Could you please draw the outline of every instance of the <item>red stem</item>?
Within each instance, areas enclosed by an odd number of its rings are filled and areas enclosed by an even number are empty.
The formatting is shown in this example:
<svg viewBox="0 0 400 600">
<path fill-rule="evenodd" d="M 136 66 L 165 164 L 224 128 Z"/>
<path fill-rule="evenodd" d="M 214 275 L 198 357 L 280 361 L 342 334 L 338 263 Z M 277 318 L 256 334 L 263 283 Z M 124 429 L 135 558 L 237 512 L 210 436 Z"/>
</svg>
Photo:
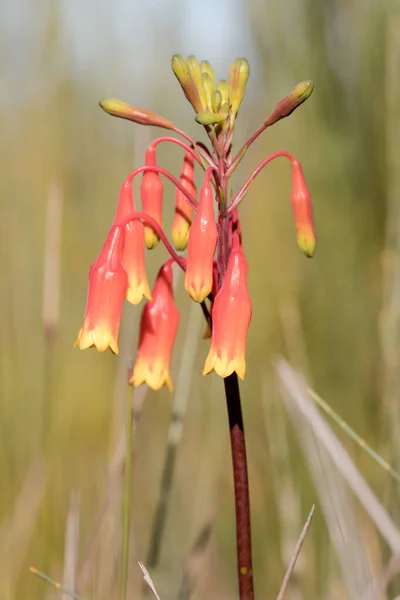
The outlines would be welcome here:
<svg viewBox="0 0 400 600">
<path fill-rule="evenodd" d="M 155 219 L 146 213 L 134 211 L 122 219 L 114 221 L 113 227 L 119 227 L 124 228 L 129 223 L 135 220 L 139 220 L 149 224 L 156 232 L 174 261 L 178 264 L 183 271 L 186 271 L 186 260 L 183 256 L 178 255 L 170 243 L 162 228 Z"/>
<path fill-rule="evenodd" d="M 204 148 L 202 144 L 199 144 L 194 140 L 185 132 L 174 126 L 173 130 L 176 133 L 181 136 L 192 144 L 193 146 L 198 148 L 201 155 L 206 161 L 209 165 L 215 168 L 215 164 L 206 148 Z"/>
<path fill-rule="evenodd" d="M 229 423 L 235 499 L 236 538 L 237 552 L 237 569 L 240 600 L 254 600 L 254 593 L 252 563 L 251 531 L 250 514 L 249 486 L 247 464 L 245 436 L 242 415 L 240 393 L 237 374 L 234 373 L 224 379 L 225 393 Z M 226 211 L 226 205 L 228 198 L 228 177 L 225 171 L 225 161 L 219 160 L 219 175 L 223 197 L 223 202 L 219 197 L 218 242 L 218 260 L 219 286 L 221 286 L 225 275 L 230 252 L 229 243 L 229 236 L 230 216 Z"/>
<path fill-rule="evenodd" d="M 168 178 L 185 196 L 187 201 L 191 207 L 195 210 L 197 209 L 197 203 L 195 199 L 176 178 L 167 171 L 167 170 L 157 166 L 146 165 L 137 168 L 130 173 L 126 179 L 127 182 L 131 183 L 134 177 L 140 173 L 151 171 L 161 174 Z"/>
<path fill-rule="evenodd" d="M 280 151 L 274 153 L 270 155 L 261 162 L 255 169 L 231 203 L 226 214 L 231 215 L 238 206 L 251 185 L 257 176 L 264 167 L 276 158 L 281 157 L 285 157 L 292 161 L 294 160 L 294 156 L 288 152 L 284 151 Z"/>
<path fill-rule="evenodd" d="M 185 149 L 189 153 L 190 153 L 199 165 L 204 168 L 200 158 L 194 149 L 186 144 L 182 141 L 178 139 L 171 136 L 161 136 L 153 141 L 150 145 L 155 148 L 158 144 L 165 142 L 170 142 L 175 144 Z"/>
</svg>

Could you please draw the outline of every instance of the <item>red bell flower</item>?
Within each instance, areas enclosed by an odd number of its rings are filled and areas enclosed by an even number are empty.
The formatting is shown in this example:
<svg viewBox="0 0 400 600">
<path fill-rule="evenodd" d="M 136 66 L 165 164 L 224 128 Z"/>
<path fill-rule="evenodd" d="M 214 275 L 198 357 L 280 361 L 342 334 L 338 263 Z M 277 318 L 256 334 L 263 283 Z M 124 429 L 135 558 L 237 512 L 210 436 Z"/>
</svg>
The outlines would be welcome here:
<svg viewBox="0 0 400 600">
<path fill-rule="evenodd" d="M 299 247 L 306 256 L 312 257 L 315 250 L 317 240 L 314 226 L 311 196 L 309 191 L 306 185 L 301 165 L 296 159 L 292 158 L 291 162 L 292 166 L 292 187 L 290 199 L 295 222 L 297 237 L 297 242 Z"/>
<path fill-rule="evenodd" d="M 174 300 L 172 284 L 173 284 L 173 275 L 171 261 L 167 261 L 161 268 L 158 274 L 152 293 L 153 300 L 146 303 L 143 310 L 140 327 L 140 336 L 137 356 L 130 383 L 135 386 L 145 383 L 155 391 L 166 385 L 172 391 L 172 384 L 170 376 L 170 362 L 172 350 L 177 331 L 179 320 L 179 313 Z"/>
<path fill-rule="evenodd" d="M 213 264 L 218 234 L 214 215 L 213 194 L 211 186 L 209 182 L 209 173 L 207 171 L 205 181 L 200 192 L 200 196 L 195 217 L 192 224 L 189 235 L 187 261 L 184 284 L 187 292 L 196 302 L 202 302 L 212 290 L 213 280 Z"/>
<path fill-rule="evenodd" d="M 124 230 L 120 227 L 113 227 L 109 233 L 100 255 L 90 269 L 87 302 L 83 325 L 79 332 L 75 345 L 79 345 L 80 349 L 85 349 L 94 346 L 101 352 L 105 351 L 109 346 L 114 354 L 118 354 L 118 335 L 122 309 L 127 287 L 127 275 L 123 267 Z"/>
<path fill-rule="evenodd" d="M 172 237 L 175 247 L 178 251 L 182 251 L 187 247 L 190 227 L 192 220 L 192 214 L 193 210 L 182 191 L 177 188 L 175 196 L 175 213 L 172 228 Z M 196 188 L 194 176 L 194 158 L 190 152 L 186 152 L 182 170 L 180 177 L 180 182 L 185 189 L 194 197 L 196 197 Z"/>
<path fill-rule="evenodd" d="M 133 304 L 139 304 L 143 296 L 151 301 L 151 294 L 146 274 L 144 254 L 145 247 L 144 240 L 144 225 L 138 220 L 133 220 L 125 226 L 125 236 L 123 250 L 123 264 L 128 276 L 128 285 L 126 295 L 127 300 Z M 135 211 L 132 185 L 129 181 L 125 181 L 121 186 L 117 210 L 115 218 L 115 222 L 122 220 L 128 215 Z"/>
<path fill-rule="evenodd" d="M 245 356 L 247 333 L 251 318 L 252 306 L 247 287 L 247 280 L 248 266 L 237 233 L 233 237 L 233 247 L 228 262 L 227 269 L 223 283 L 213 303 L 212 316 L 212 333 L 210 350 L 205 362 L 203 376 L 213 370 L 222 377 L 227 377 L 235 371 L 240 378 L 244 379 L 246 369 Z"/>
<path fill-rule="evenodd" d="M 155 219 L 162 228 L 163 217 L 162 213 L 163 197 L 163 184 L 158 173 L 151 171 L 144 171 L 140 188 L 141 194 L 143 212 L 147 213 Z M 155 231 L 150 225 L 144 224 L 145 238 L 146 245 L 150 249 L 154 248 L 159 242 L 159 237 Z M 147 149 L 145 157 L 145 166 L 157 166 L 156 159 L 156 146 L 150 145 Z"/>
</svg>

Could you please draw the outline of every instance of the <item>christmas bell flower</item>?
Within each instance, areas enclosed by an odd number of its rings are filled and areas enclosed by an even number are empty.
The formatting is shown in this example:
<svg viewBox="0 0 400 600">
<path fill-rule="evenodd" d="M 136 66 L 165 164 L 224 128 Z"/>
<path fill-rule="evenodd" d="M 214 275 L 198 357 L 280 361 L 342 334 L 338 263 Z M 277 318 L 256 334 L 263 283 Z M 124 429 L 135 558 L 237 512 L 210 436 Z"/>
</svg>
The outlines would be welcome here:
<svg viewBox="0 0 400 600">
<path fill-rule="evenodd" d="M 175 247 L 178 251 L 182 251 L 186 248 L 188 241 L 193 209 L 189 204 L 183 192 L 177 188 L 175 196 L 175 212 L 172 227 L 172 239 Z M 196 197 L 196 187 L 194 177 L 194 159 L 191 153 L 187 152 L 185 155 L 182 171 L 180 177 L 180 182 L 185 189 L 194 197 Z"/>
<path fill-rule="evenodd" d="M 292 187 L 290 199 L 293 214 L 295 222 L 298 246 L 307 257 L 312 257 L 315 250 L 317 240 L 314 226 L 311 196 L 309 191 L 306 185 L 302 169 L 300 163 L 295 159 L 291 158 L 292 170 Z"/>
<path fill-rule="evenodd" d="M 209 354 L 206 358 L 203 375 L 209 374 L 213 370 L 222 377 L 227 377 L 235 371 L 240 378 L 244 379 L 246 368 L 245 358 L 246 340 L 252 313 L 252 306 L 247 287 L 247 280 L 248 266 L 238 237 L 235 233 L 233 241 L 233 247 L 228 262 L 227 269 L 223 283 L 213 303 L 212 316 L 212 334 Z"/>
<path fill-rule="evenodd" d="M 144 296 L 151 301 L 151 294 L 146 274 L 144 252 L 145 248 L 144 235 L 144 225 L 138 220 L 134 220 L 125 225 L 125 236 L 123 250 L 123 264 L 128 276 L 128 285 L 126 295 L 126 299 L 133 304 L 139 304 Z M 115 218 L 115 222 L 122 220 L 135 211 L 132 185 L 130 181 L 125 181 L 121 186 L 117 210 Z"/>
<path fill-rule="evenodd" d="M 79 332 L 78 337 L 74 345 L 84 349 L 94 346 L 103 353 L 109 346 L 113 353 L 118 354 L 118 335 L 122 309 L 127 287 L 127 275 L 123 267 L 124 230 L 120 227 L 113 227 L 109 233 L 100 255 L 90 269 L 87 302 L 83 325 Z"/>
<path fill-rule="evenodd" d="M 140 327 L 140 336 L 137 356 L 130 382 L 134 387 L 145 383 L 154 390 L 158 390 L 165 385 L 172 391 L 172 384 L 170 374 L 170 362 L 172 350 L 177 331 L 179 320 L 179 313 L 174 300 L 172 285 L 173 281 L 173 274 L 170 260 L 160 268 L 152 293 L 153 300 L 146 303 L 143 310 Z"/>
<path fill-rule="evenodd" d="M 187 261 L 184 283 L 187 293 L 191 296 L 193 300 L 200 303 L 208 296 L 212 289 L 213 279 L 213 262 L 218 236 L 214 213 L 213 198 L 213 194 L 211 186 L 209 182 L 210 171 L 207 170 L 204 184 L 201 189 L 199 201 L 195 217 L 192 224 L 189 235 Z"/>
<path fill-rule="evenodd" d="M 163 197 L 163 184 L 158 173 L 151 171 L 144 171 L 140 188 L 142 203 L 142 210 L 147 213 L 157 221 L 162 228 L 163 219 L 162 213 Z M 153 228 L 145 223 L 144 227 L 146 247 L 152 250 L 159 242 L 159 237 Z M 157 166 L 156 159 L 156 149 L 154 145 L 150 145 L 147 149 L 145 157 L 145 166 Z"/>
</svg>

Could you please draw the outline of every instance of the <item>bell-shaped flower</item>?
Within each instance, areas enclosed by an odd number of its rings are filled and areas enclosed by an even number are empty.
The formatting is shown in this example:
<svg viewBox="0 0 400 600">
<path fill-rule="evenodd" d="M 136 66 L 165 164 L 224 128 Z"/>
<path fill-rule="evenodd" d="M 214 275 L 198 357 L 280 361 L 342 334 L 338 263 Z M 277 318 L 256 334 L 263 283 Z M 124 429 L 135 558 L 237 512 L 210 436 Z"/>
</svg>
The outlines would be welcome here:
<svg viewBox="0 0 400 600">
<path fill-rule="evenodd" d="M 306 185 L 301 165 L 294 157 L 291 161 L 292 167 L 292 187 L 290 199 L 295 222 L 298 246 L 307 257 L 312 257 L 315 250 L 317 240 L 314 226 L 311 196 L 309 191 Z"/>
<path fill-rule="evenodd" d="M 237 234 L 233 236 L 233 247 L 228 261 L 227 270 L 221 287 L 213 303 L 212 316 L 212 334 L 209 354 L 206 359 L 203 374 L 207 374 L 213 370 L 222 377 L 227 377 L 235 371 L 240 378 L 244 379 L 246 368 L 245 355 L 247 334 L 252 314 L 252 305 L 247 286 L 247 280 L 248 266 Z"/>
<path fill-rule="evenodd" d="M 189 235 L 187 259 L 187 265 L 184 282 L 185 288 L 189 295 L 197 302 L 202 302 L 212 290 L 213 280 L 213 262 L 218 236 L 214 213 L 213 196 L 212 190 L 209 180 L 209 173 L 207 173 L 205 180 L 200 192 L 200 196 L 195 217 L 191 226 Z"/>
<path fill-rule="evenodd" d="M 125 225 L 125 236 L 123 250 L 123 264 L 128 276 L 128 285 L 126 295 L 127 300 L 133 304 L 139 304 L 143 296 L 151 301 L 151 294 L 146 274 L 144 252 L 145 254 L 144 231 L 144 225 L 138 220 L 134 220 Z M 121 186 L 117 210 L 115 218 L 115 222 L 122 220 L 135 211 L 132 186 L 131 182 L 125 181 Z"/>
<path fill-rule="evenodd" d="M 142 203 L 142 210 L 156 220 L 158 224 L 162 227 L 163 217 L 162 213 L 163 199 L 163 184 L 158 173 L 153 171 L 145 171 L 143 174 L 140 188 Z M 149 249 L 154 248 L 159 242 L 159 237 L 153 228 L 144 222 L 145 240 L 146 244 Z M 156 146 L 150 145 L 147 149 L 145 157 L 145 166 L 157 166 L 156 159 Z"/>
<path fill-rule="evenodd" d="M 172 238 L 175 248 L 179 251 L 183 251 L 186 247 L 188 243 L 189 234 L 192 218 L 193 209 L 187 201 L 185 194 L 177 188 L 175 198 L 175 212 L 172 227 Z M 194 176 L 194 159 L 191 153 L 187 152 L 185 155 L 182 171 L 180 177 L 180 182 L 185 189 L 194 197 L 196 197 L 196 188 Z"/>
<path fill-rule="evenodd" d="M 173 289 L 173 275 L 171 261 L 167 261 L 161 268 L 152 291 L 153 300 L 146 303 L 143 310 L 140 327 L 140 336 L 137 356 L 130 383 L 135 386 L 145 383 L 154 390 L 159 390 L 164 384 L 172 391 L 172 384 L 170 374 L 170 360 L 179 321 L 179 313 L 174 300 Z"/>
<path fill-rule="evenodd" d="M 127 287 L 127 275 L 123 266 L 124 230 L 120 227 L 113 227 L 109 233 L 100 255 L 90 269 L 86 309 L 82 327 L 79 332 L 75 345 L 79 345 L 80 349 L 84 349 L 94 346 L 100 351 L 104 351 L 109 347 L 114 353 L 118 354 L 118 335 L 122 309 Z"/>
</svg>

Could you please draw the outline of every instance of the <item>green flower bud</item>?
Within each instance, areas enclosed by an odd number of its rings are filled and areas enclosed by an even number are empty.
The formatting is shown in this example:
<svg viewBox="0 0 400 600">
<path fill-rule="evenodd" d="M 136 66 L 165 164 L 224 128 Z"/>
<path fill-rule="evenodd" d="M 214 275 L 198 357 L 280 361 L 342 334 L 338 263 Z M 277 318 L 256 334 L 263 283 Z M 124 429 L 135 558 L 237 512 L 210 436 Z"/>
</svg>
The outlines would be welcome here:
<svg viewBox="0 0 400 600">
<path fill-rule="evenodd" d="M 198 113 L 195 118 L 196 122 L 197 122 L 202 125 L 213 125 L 218 124 L 225 120 L 227 115 L 226 114 L 224 115 L 220 113 L 218 114 L 211 112 L 201 112 L 203 113 Z"/>
<path fill-rule="evenodd" d="M 202 61 L 200 64 L 201 74 L 207 73 L 210 77 L 212 82 L 212 86 L 214 89 L 215 83 L 215 78 L 214 71 L 211 65 L 208 61 Z"/>
<path fill-rule="evenodd" d="M 297 84 L 294 88 L 291 93 L 278 103 L 274 110 L 265 122 L 267 126 L 269 126 L 275 123 L 279 120 L 288 116 L 305 101 L 309 98 L 314 89 L 314 85 L 312 81 L 305 81 Z"/>
<path fill-rule="evenodd" d="M 106 112 L 111 115 L 126 119 L 142 125 L 147 125 L 161 127 L 167 129 L 175 129 L 174 124 L 170 121 L 159 115 L 149 110 L 135 107 L 117 99 L 107 99 L 99 102 L 101 108 Z"/>
<path fill-rule="evenodd" d="M 219 90 L 221 94 L 222 99 L 222 103 L 227 103 L 229 107 L 230 105 L 231 95 L 231 91 L 229 83 L 225 80 L 220 80 L 217 86 L 217 90 Z"/>
<path fill-rule="evenodd" d="M 234 115 L 236 115 L 244 96 L 246 86 L 250 72 L 249 62 L 244 58 L 237 58 L 232 65 L 229 74 L 229 82 L 231 89 L 231 110 Z"/>
<path fill-rule="evenodd" d="M 199 61 L 192 55 L 187 58 L 186 62 L 191 76 L 197 88 L 202 106 L 205 111 L 207 106 L 205 92 L 203 87 L 202 76 Z"/>
<path fill-rule="evenodd" d="M 190 74 L 188 66 L 183 58 L 178 53 L 172 57 L 171 65 L 172 69 L 180 84 L 184 92 L 187 99 L 194 109 L 196 113 L 201 112 L 203 109 L 198 90 L 195 82 Z"/>
<path fill-rule="evenodd" d="M 220 111 L 222 103 L 222 96 L 220 91 L 218 90 L 214 90 L 212 96 L 212 109 L 214 113 L 218 113 Z"/>
<path fill-rule="evenodd" d="M 212 96 L 214 89 L 213 81 L 208 73 L 202 73 L 202 82 L 205 95 L 206 103 L 207 110 L 211 110 L 212 106 Z"/>
</svg>

